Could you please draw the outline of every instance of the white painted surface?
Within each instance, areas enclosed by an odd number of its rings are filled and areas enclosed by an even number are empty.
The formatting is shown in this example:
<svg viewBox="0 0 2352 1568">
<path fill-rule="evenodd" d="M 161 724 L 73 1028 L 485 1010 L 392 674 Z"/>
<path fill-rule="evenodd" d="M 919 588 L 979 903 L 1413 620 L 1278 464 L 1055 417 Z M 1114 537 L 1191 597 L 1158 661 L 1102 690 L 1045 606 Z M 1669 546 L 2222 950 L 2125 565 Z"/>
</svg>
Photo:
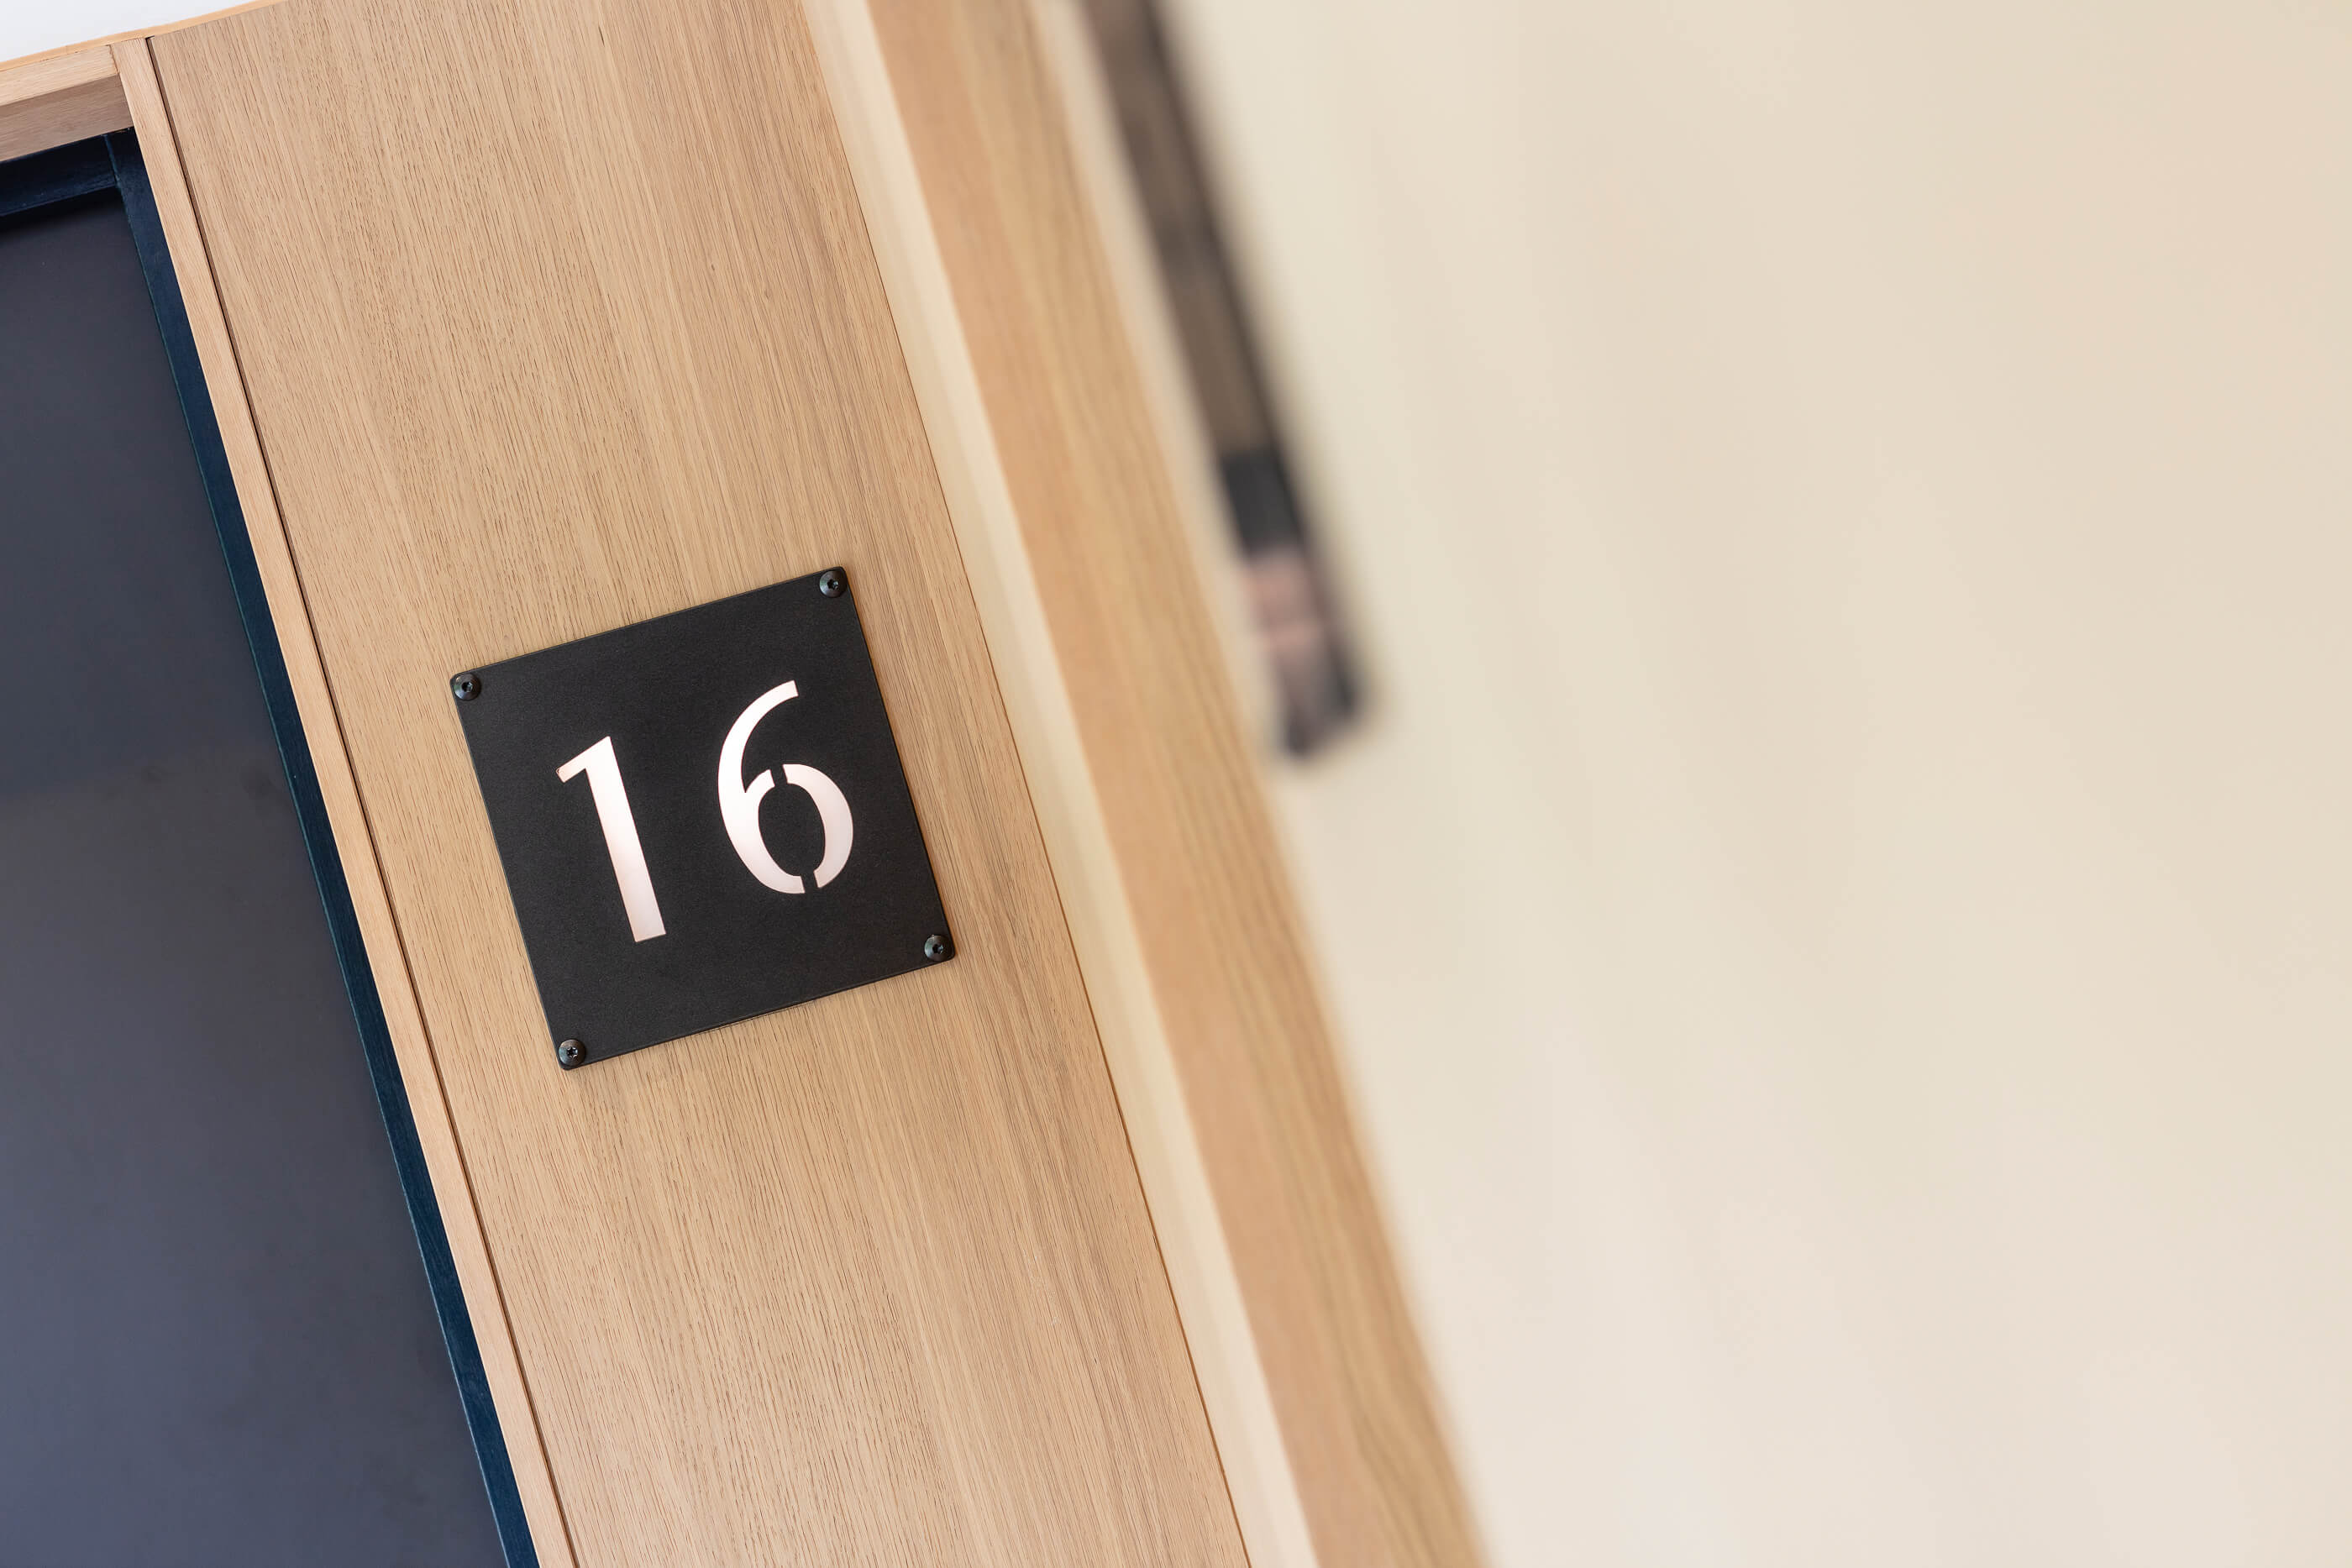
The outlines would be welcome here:
<svg viewBox="0 0 2352 1568">
<path fill-rule="evenodd" d="M 219 10 L 237 0 L 0 0 L 0 65 L 23 57 L 134 32 L 146 32 Z"/>
<path fill-rule="evenodd" d="M 1171 0 L 1380 687 L 1380 721 L 1352 749 L 1285 780 L 1282 802 L 1378 1166 L 1496 1568 L 1619 1564 L 2344 1563 L 2352 1548 L 2352 19 L 2324 0 L 2061 0 L 1895 8 L 1855 0 Z"/>
</svg>

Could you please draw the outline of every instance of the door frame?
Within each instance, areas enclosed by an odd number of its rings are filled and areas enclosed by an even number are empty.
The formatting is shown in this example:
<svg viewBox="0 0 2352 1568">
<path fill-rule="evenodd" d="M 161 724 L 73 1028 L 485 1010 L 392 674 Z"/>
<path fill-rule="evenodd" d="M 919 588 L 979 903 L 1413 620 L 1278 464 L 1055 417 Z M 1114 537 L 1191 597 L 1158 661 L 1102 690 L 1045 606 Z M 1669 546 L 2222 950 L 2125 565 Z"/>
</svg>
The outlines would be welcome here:
<svg viewBox="0 0 2352 1568">
<path fill-rule="evenodd" d="M 510 1568 L 539 1568 L 510 1452 L 493 1402 L 481 1343 L 459 1281 L 448 1228 L 430 1177 L 417 1121 L 394 1049 L 383 998 L 358 920 L 352 885 L 326 805 L 320 762 L 305 733 L 288 655 L 288 642 L 271 612 L 256 543 L 233 474 L 221 416 L 246 417 L 239 383 L 217 399 L 201 358 L 186 299 L 210 285 L 201 269 L 184 292 L 157 194 L 177 174 L 176 152 L 163 137 L 160 154 L 171 163 L 161 181 L 152 178 L 112 48 L 68 57 L 33 79 L 47 89 L 41 97 L 5 98 L 17 72 L 0 73 L 0 105 L 37 111 L 0 122 L 0 131 L 51 141 L 0 162 L 0 218 L 12 218 L 111 190 L 122 204 L 305 846 L 505 1560 Z"/>
<path fill-rule="evenodd" d="M 1221 543 L 1203 437 L 1181 392 L 1183 371 L 1076 0 L 965 0 L 945 26 L 918 26 L 916 0 L 807 0 L 806 10 L 1092 1006 L 1244 1542 L 1255 1568 L 1305 1568 L 1317 1561 L 1475 1565 L 1479 1552 L 1359 1139 L 1252 740 L 1256 703 L 1239 652 L 1238 595 Z M 174 350 L 174 374 L 208 403 L 216 511 L 297 784 L 404 1185 L 437 1228 L 440 1261 L 418 1222 L 439 1309 L 446 1291 L 476 1356 L 458 1376 L 478 1446 L 485 1426 L 507 1460 L 492 1498 L 511 1561 L 571 1564 L 573 1553 L 146 37 L 59 53 L 0 68 L 0 145 L 26 151 L 131 127 L 144 147 L 157 255 L 176 258 L 184 353 Z M 1106 627 L 1093 601 L 1141 574 L 1175 607 Z M 1042 275 L 1081 279 L 1100 313 L 1039 316 Z M 992 314 L 1027 322 L 1029 339 L 968 331 Z M 1106 446 L 1106 418 L 1129 439 Z"/>
</svg>

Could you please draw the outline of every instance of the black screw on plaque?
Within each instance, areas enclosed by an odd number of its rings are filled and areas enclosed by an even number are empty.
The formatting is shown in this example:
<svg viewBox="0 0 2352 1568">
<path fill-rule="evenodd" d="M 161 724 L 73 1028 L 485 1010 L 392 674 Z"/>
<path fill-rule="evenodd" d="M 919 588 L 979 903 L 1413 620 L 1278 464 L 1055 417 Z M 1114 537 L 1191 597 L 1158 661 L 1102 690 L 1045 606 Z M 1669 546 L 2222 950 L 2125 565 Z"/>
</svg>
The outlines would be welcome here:
<svg viewBox="0 0 2352 1568">
<path fill-rule="evenodd" d="M 923 943 L 922 951 L 925 957 L 931 962 L 942 961 L 951 956 L 952 949 L 948 938 L 940 935 L 931 935 Z"/>
<path fill-rule="evenodd" d="M 820 593 L 828 598 L 838 597 L 845 591 L 845 576 L 837 568 L 822 571 L 817 580 L 817 586 Z"/>
<path fill-rule="evenodd" d="M 566 1039 L 556 1047 L 556 1054 L 560 1066 L 567 1070 L 578 1067 L 587 1059 L 587 1051 L 583 1043 L 576 1039 Z"/>
<path fill-rule="evenodd" d="M 481 692 L 481 679 L 476 673 L 467 672 L 454 676 L 450 683 L 452 693 L 457 700 L 463 702 L 474 700 Z"/>
</svg>

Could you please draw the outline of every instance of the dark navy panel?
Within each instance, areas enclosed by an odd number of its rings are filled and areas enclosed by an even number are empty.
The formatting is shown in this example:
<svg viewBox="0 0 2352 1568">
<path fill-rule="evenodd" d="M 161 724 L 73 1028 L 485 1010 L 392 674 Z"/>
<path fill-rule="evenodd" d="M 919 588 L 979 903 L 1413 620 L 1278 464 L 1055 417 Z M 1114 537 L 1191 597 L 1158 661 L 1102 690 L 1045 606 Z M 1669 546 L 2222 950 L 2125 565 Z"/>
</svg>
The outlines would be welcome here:
<svg viewBox="0 0 2352 1568">
<path fill-rule="evenodd" d="M 0 221 L 0 1560 L 49 1565 L 499 1563 L 501 1543 L 401 1181 L 399 1134 L 386 1146 L 385 1117 L 305 837 L 316 782 L 289 779 L 272 711 L 244 619 L 191 430 L 211 412 L 184 407 L 157 313 L 177 314 L 176 291 L 153 298 L 132 224 L 145 190 L 126 137 L 113 168 L 125 193 L 79 194 Z"/>
</svg>

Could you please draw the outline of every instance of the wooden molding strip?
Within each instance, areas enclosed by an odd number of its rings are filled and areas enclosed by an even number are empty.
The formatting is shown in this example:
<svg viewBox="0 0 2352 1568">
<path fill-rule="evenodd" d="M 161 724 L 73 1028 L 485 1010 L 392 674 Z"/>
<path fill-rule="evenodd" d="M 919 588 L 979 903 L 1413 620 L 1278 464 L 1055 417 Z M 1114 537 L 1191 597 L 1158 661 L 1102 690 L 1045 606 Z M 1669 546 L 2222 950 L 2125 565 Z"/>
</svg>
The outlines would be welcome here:
<svg viewBox="0 0 2352 1568">
<path fill-rule="evenodd" d="M 131 126 L 132 121 L 111 49 L 98 46 L 0 69 L 0 160 L 11 159 Z"/>
<path fill-rule="evenodd" d="M 866 0 L 810 0 L 810 18 L 865 214 L 1035 807 L 1252 1568 L 1314 1568 L 1314 1552 L 1151 983 L 1027 552 Z"/>
<path fill-rule="evenodd" d="M 9 107 L 89 84 L 114 80 L 119 73 L 111 50 L 99 46 L 0 68 L 0 108 Z"/>
<path fill-rule="evenodd" d="M 129 123 L 137 133 L 201 362 L 387 1022 L 538 1556 L 544 1568 L 575 1568 L 572 1549 L 448 1106 L 399 936 L 297 570 L 148 42 L 136 38 L 111 46 Z"/>
<path fill-rule="evenodd" d="M 980 519 L 1009 518 L 1018 549 L 982 538 L 1005 599 L 988 624 L 1010 706 L 1034 705 L 1023 749 L 1093 997 L 1248 1542 L 1263 1568 L 1305 1561 L 1275 1490 L 1288 1489 L 1316 1559 L 1335 1568 L 1469 1568 L 1482 1560 L 1350 1114 L 1219 624 L 1222 595 L 1203 576 L 1201 452 L 1167 415 L 1151 324 L 1118 277 L 1111 230 L 1133 213 L 1096 187 L 1118 154 L 1085 146 L 1111 133 L 1086 115 L 1085 68 L 1034 0 L 868 0 L 895 110 L 856 116 L 904 139 L 920 197 L 867 201 L 878 251 L 935 252 L 949 299 L 920 287 L 892 293 L 909 355 L 968 364 L 978 412 L 952 384 L 924 405 L 944 474 L 967 466 Z M 1227 1269 L 1247 1317 L 1245 1334 L 1221 1316 L 1218 1278 Z M 1187 1169 L 1202 1173 L 1214 1212 L 1196 1216 L 1186 1197 Z M 1279 1455 L 1255 1453 L 1265 1407 L 1279 1437 Z"/>
</svg>

